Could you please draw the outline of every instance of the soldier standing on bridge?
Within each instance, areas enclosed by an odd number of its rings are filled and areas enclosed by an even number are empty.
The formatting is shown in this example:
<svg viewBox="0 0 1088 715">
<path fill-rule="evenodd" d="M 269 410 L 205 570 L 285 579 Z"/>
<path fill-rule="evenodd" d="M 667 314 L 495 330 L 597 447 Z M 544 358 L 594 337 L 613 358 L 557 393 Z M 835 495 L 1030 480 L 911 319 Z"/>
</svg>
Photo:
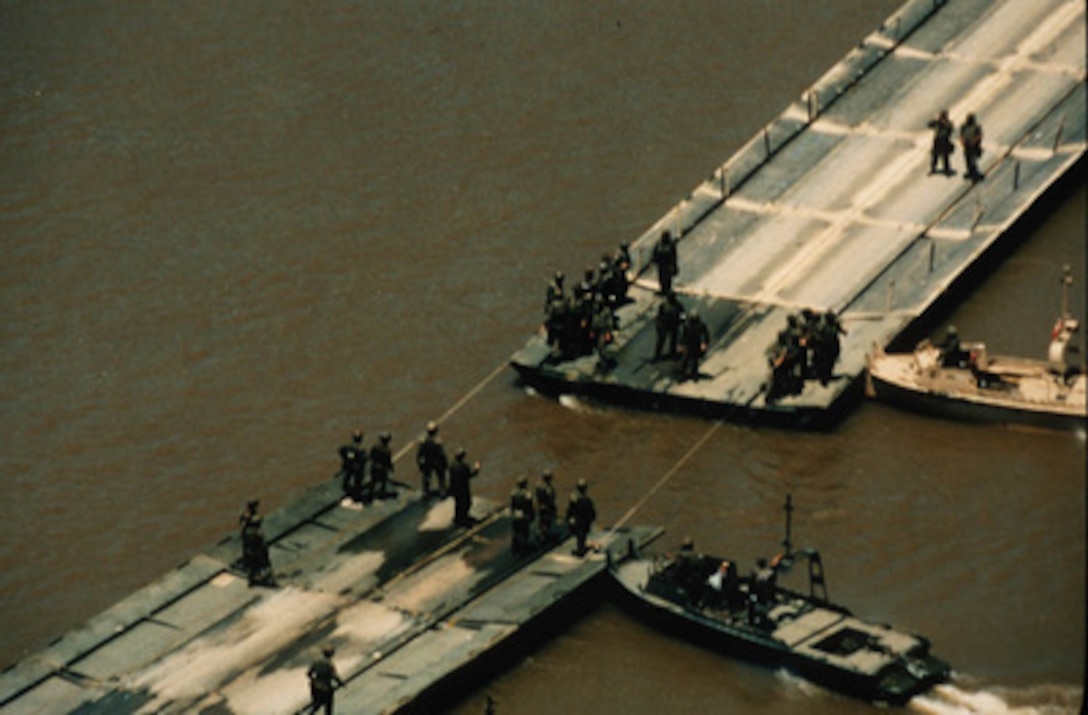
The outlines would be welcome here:
<svg viewBox="0 0 1088 715">
<path fill-rule="evenodd" d="M 579 479 L 577 483 L 577 491 L 571 494 L 566 515 L 566 520 L 569 528 L 576 538 L 576 546 L 572 553 L 578 556 L 584 556 L 587 550 L 586 545 L 587 537 L 596 518 L 596 512 L 594 503 L 587 493 L 587 483 L 585 479 Z"/>
<path fill-rule="evenodd" d="M 672 281 L 678 271 L 678 258 L 676 245 L 669 231 L 665 229 L 653 250 L 652 261 L 657 267 L 661 294 L 667 296 L 673 294 Z"/>
<path fill-rule="evenodd" d="M 952 137 L 954 130 L 954 126 L 946 110 L 942 110 L 937 118 L 929 122 L 928 126 L 934 130 L 933 141 L 931 151 L 930 174 L 937 173 L 937 167 L 939 159 L 943 167 L 941 172 L 948 176 L 954 173 L 950 164 L 950 157 L 954 150 Z"/>
<path fill-rule="evenodd" d="M 710 336 L 708 328 L 699 315 L 697 310 L 691 309 L 684 323 L 681 348 L 683 352 L 680 367 L 681 379 L 697 379 L 699 374 L 699 365 L 708 348 Z"/>
<path fill-rule="evenodd" d="M 535 493 L 538 522 L 537 529 L 540 543 L 548 544 L 552 541 L 557 513 L 556 493 L 553 483 L 553 473 L 549 470 L 542 473 L 542 482 L 536 486 Z"/>
<path fill-rule="evenodd" d="M 561 301 L 565 299 L 564 283 L 565 279 L 564 275 L 561 271 L 557 271 L 554 276 L 553 280 L 547 285 L 544 307 L 545 313 L 549 314 L 552 303 L 557 300 Z"/>
<path fill-rule="evenodd" d="M 430 497 L 434 494 L 431 490 L 431 476 L 437 477 L 438 491 L 438 496 L 444 496 L 446 492 L 446 474 L 448 466 L 448 459 L 443 444 L 437 435 L 438 425 L 434 421 L 427 423 L 426 432 L 426 437 L 421 441 L 417 450 L 417 464 L 421 474 L 423 494 Z"/>
<path fill-rule="evenodd" d="M 474 523 L 469 513 L 471 505 L 471 493 L 470 480 L 478 475 L 481 466 L 479 460 L 471 466 L 466 461 L 466 451 L 462 446 L 456 450 L 454 462 L 449 469 L 449 494 L 454 498 L 454 525 L 459 526 L 470 526 Z"/>
<path fill-rule="evenodd" d="M 847 331 L 842 325 L 834 311 L 828 310 L 821 315 L 817 323 L 813 344 L 813 365 L 816 376 L 825 387 L 832 379 L 834 366 L 841 352 L 840 335 L 846 335 Z"/>
<path fill-rule="evenodd" d="M 659 306 L 655 317 L 656 339 L 654 357 L 654 361 L 673 357 L 677 352 L 679 333 L 683 318 L 683 308 L 674 294 L 670 294 L 663 299 Z"/>
<path fill-rule="evenodd" d="M 534 516 L 534 505 L 532 495 L 528 488 L 528 478 L 522 477 L 518 480 L 516 488 L 511 492 L 510 505 L 512 524 L 512 551 L 518 555 L 526 553 L 530 550 L 530 531 Z"/>
<path fill-rule="evenodd" d="M 268 549 L 262 530 L 263 518 L 259 512 L 259 500 L 252 500 L 247 503 L 245 510 L 239 516 L 242 546 L 242 565 L 248 575 L 248 586 L 262 585 L 267 586 L 275 585 Z"/>
<path fill-rule="evenodd" d="M 367 455 L 363 447 L 363 430 L 357 430 L 353 433 L 351 442 L 339 448 L 339 454 L 341 461 L 341 468 L 338 474 L 341 478 L 343 493 L 356 501 L 361 501 L 363 496 L 363 486 L 365 478 Z"/>
<path fill-rule="evenodd" d="M 313 662 L 307 672 L 311 694 L 311 703 L 307 711 L 311 715 L 323 707 L 325 715 L 333 715 L 334 689 L 340 687 L 344 684 L 339 676 L 332 661 L 332 657 L 335 652 L 333 646 L 326 646 L 322 651 L 322 657 Z"/>
<path fill-rule="evenodd" d="M 982 145 L 983 136 L 982 127 L 978 124 L 974 114 L 969 114 L 960 129 L 960 141 L 962 146 L 967 169 L 964 176 L 974 182 L 984 179 L 984 175 L 979 171 L 977 163 L 983 152 Z"/>
<path fill-rule="evenodd" d="M 379 442 L 372 447 L 369 454 L 370 467 L 369 498 L 385 498 L 387 494 L 387 486 L 391 475 L 394 470 L 392 451 L 390 447 L 391 435 L 388 431 L 379 436 Z"/>
</svg>

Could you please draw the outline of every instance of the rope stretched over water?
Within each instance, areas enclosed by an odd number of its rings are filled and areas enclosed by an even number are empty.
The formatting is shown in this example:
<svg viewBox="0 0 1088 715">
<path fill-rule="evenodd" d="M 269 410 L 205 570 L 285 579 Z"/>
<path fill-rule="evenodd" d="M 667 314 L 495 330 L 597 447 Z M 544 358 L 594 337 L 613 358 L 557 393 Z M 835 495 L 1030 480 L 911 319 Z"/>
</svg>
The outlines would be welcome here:
<svg viewBox="0 0 1088 715">
<path fill-rule="evenodd" d="M 610 534 L 620 528 L 673 476 L 677 473 L 680 469 L 722 426 L 723 422 L 715 422 L 666 473 L 660 478 L 656 484 L 652 487 L 609 529 Z"/>
<path fill-rule="evenodd" d="M 618 530 L 686 464 L 722 426 L 723 422 L 715 422 L 653 486 L 614 524 L 609 528 L 609 534 Z M 508 363 L 503 362 L 452 405 L 435 421 L 438 425 L 447 420 L 462 408 L 507 368 Z M 414 439 L 399 450 L 393 460 L 397 462 L 417 445 Z"/>
<path fill-rule="evenodd" d="M 464 395 L 436 420 L 436 424 L 441 424 L 462 408 L 500 374 L 507 368 L 508 362 L 502 362 L 494 370 Z M 394 461 L 398 461 L 416 446 L 416 440 L 412 440 L 399 450 L 394 457 Z"/>
</svg>

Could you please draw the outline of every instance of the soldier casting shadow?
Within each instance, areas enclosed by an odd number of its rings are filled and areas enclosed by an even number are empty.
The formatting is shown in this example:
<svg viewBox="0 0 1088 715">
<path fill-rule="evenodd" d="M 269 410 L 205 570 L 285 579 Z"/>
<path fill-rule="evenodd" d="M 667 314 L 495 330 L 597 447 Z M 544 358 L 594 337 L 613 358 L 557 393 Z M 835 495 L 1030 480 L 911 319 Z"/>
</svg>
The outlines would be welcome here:
<svg viewBox="0 0 1088 715">
<path fill-rule="evenodd" d="M 967 168 L 963 177 L 977 183 L 985 178 L 978 168 L 978 161 L 981 157 L 983 152 L 982 144 L 983 138 L 983 132 L 981 127 L 978 123 L 974 114 L 969 114 L 960 129 L 960 139 Z"/>
<path fill-rule="evenodd" d="M 341 479 L 342 487 L 344 494 L 357 502 L 362 502 L 364 495 L 364 487 L 366 470 L 367 454 L 363 447 L 363 433 L 360 429 L 353 433 L 351 442 L 339 448 L 341 467 L 338 474 Z"/>
<path fill-rule="evenodd" d="M 343 686 L 343 682 L 339 676 L 332 661 L 334 650 L 330 645 L 322 650 L 322 657 L 313 662 L 307 672 L 311 695 L 311 703 L 306 712 L 312 715 L 320 709 L 324 710 L 325 715 L 333 715 L 334 699 L 335 688 Z"/>
<path fill-rule="evenodd" d="M 425 496 L 446 496 L 446 474 L 448 467 L 448 460 L 445 449 L 438 435 L 438 425 L 433 421 L 428 423 L 426 437 L 421 441 L 417 450 L 417 464 L 420 470 L 423 492 Z M 432 478 L 436 478 L 438 489 L 437 493 L 431 491 Z"/>
<path fill-rule="evenodd" d="M 242 566 L 248 577 L 248 585 L 253 586 L 274 586 L 275 582 L 270 560 L 267 543 L 263 534 L 263 518 L 259 512 L 259 500 L 252 500 L 247 503 L 245 510 L 239 516 L 242 546 Z"/>
<path fill-rule="evenodd" d="M 470 481 L 478 475 L 480 470 L 480 461 L 475 462 L 471 467 L 466 460 L 466 451 L 462 446 L 456 450 L 454 462 L 449 469 L 449 494 L 454 500 L 454 525 L 468 527 L 475 523 L 470 515 L 471 499 L 471 492 Z"/>
<path fill-rule="evenodd" d="M 954 174 L 950 162 L 950 158 L 953 151 L 953 138 L 954 126 L 946 110 L 942 110 L 937 118 L 929 122 L 927 126 L 934 130 L 934 134 L 931 149 L 930 174 L 937 173 L 938 162 L 942 165 L 941 172 L 947 176 Z"/>
</svg>

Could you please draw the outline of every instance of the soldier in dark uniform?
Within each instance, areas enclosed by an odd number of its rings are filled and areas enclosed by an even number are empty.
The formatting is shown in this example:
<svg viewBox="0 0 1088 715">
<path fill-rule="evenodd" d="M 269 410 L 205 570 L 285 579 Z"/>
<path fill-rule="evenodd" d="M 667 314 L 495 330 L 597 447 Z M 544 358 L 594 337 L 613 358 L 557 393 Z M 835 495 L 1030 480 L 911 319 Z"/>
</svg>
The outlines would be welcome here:
<svg viewBox="0 0 1088 715">
<path fill-rule="evenodd" d="M 967 168 L 964 177 L 974 182 L 982 180 L 985 176 L 979 171 L 977 163 L 983 153 L 982 144 L 983 136 L 982 127 L 978 124 L 974 114 L 969 114 L 960 129 L 960 139 Z"/>
<path fill-rule="evenodd" d="M 757 561 L 757 566 L 751 577 L 749 593 L 749 622 L 758 626 L 768 626 L 767 614 L 773 604 L 777 587 L 777 574 L 778 558 L 769 565 L 766 559 L 761 557 Z"/>
<path fill-rule="evenodd" d="M 931 151 L 930 174 L 936 173 L 938 162 L 942 164 L 942 172 L 947 175 L 954 173 L 950 164 L 950 157 L 953 152 L 953 138 L 954 126 L 949 117 L 947 110 L 941 110 L 939 116 L 928 123 L 928 127 L 933 129 L 934 133 Z"/>
<path fill-rule="evenodd" d="M 548 345 L 552 348 L 552 353 L 555 358 L 562 358 L 569 343 L 569 322 L 570 316 L 569 301 L 561 296 L 553 300 L 548 309 L 545 324 Z"/>
<path fill-rule="evenodd" d="M 242 564 L 247 574 L 249 585 L 274 585 L 274 580 L 267 545 L 262 531 L 263 519 L 259 512 L 259 500 L 252 500 L 247 503 L 245 510 L 239 516 L 242 546 Z"/>
<path fill-rule="evenodd" d="M 617 326 L 617 320 L 612 310 L 601 297 L 597 296 L 594 303 L 594 309 L 591 326 L 591 335 L 598 358 L 597 366 L 598 370 L 607 371 L 615 365 L 615 359 L 610 353 L 610 347 L 614 341 L 614 330 Z"/>
<path fill-rule="evenodd" d="M 700 572 L 701 557 L 695 553 L 693 539 L 689 536 L 682 541 L 680 552 L 676 558 L 673 566 L 677 585 L 683 590 L 691 603 L 697 605 L 701 599 L 703 588 L 703 578 Z"/>
<path fill-rule="evenodd" d="M 537 528 L 539 540 L 543 545 L 551 542 L 554 536 L 554 530 L 557 513 L 556 493 L 553 483 L 553 474 L 550 470 L 542 473 L 542 482 L 536 486 L 535 493 L 538 522 Z"/>
<path fill-rule="evenodd" d="M 344 493 L 356 501 L 361 501 L 363 497 L 363 490 L 365 479 L 367 455 L 363 447 L 363 433 L 360 429 L 353 433 L 352 442 L 339 448 L 341 463 L 340 475 Z"/>
<path fill-rule="evenodd" d="M 620 243 L 616 253 L 611 257 L 608 280 L 603 284 L 602 291 L 609 305 L 614 308 L 626 304 L 629 285 L 627 272 L 630 268 L 631 260 L 627 243 Z"/>
<path fill-rule="evenodd" d="M 326 715 L 333 715 L 334 689 L 343 685 L 331 658 L 335 652 L 333 646 L 326 646 L 322 652 L 322 657 L 313 662 L 307 672 L 311 695 L 311 703 L 307 712 L 311 715 L 323 708 Z"/>
<path fill-rule="evenodd" d="M 588 486 L 586 480 L 580 478 L 577 483 L 577 490 L 571 494 L 566 515 L 566 521 L 569 528 L 576 538 L 576 546 L 572 553 L 578 556 L 583 556 L 586 552 L 586 540 L 596 516 L 595 505 L 587 493 Z"/>
<path fill-rule="evenodd" d="M 802 349 L 800 356 L 800 374 L 802 379 L 807 379 L 815 377 L 815 351 L 820 329 L 821 316 L 809 308 L 804 308 L 801 313 L 801 320 L 799 330 L 800 337 L 798 343 Z"/>
<path fill-rule="evenodd" d="M 545 313 L 548 313 L 551 305 L 554 301 L 565 299 L 565 295 L 564 282 L 565 278 L 562 272 L 557 271 L 553 279 L 548 285 L 546 291 L 546 297 L 544 305 Z"/>
<path fill-rule="evenodd" d="M 841 351 L 840 335 L 848 334 L 834 312 L 829 310 L 822 314 L 816 328 L 816 335 L 813 348 L 813 360 L 815 373 L 822 385 L 828 385 L 833 375 L 833 370 Z"/>
<path fill-rule="evenodd" d="M 456 451 L 454 461 L 449 470 L 449 494 L 455 499 L 454 524 L 458 526 L 470 526 L 474 523 L 469 514 L 471 503 L 471 497 L 470 480 L 479 474 L 480 466 L 480 461 L 475 462 L 471 467 L 466 461 L 466 450 L 460 446 Z"/>
<path fill-rule="evenodd" d="M 369 498 L 385 498 L 387 494 L 387 486 L 394 469 L 392 452 L 390 447 L 391 435 L 388 431 L 379 436 L 379 442 L 372 446 L 369 455 L 370 467 Z"/>
<path fill-rule="evenodd" d="M 518 480 L 516 488 L 511 492 L 510 503 L 512 526 L 512 549 L 515 554 L 523 554 L 529 552 L 531 543 L 530 530 L 534 516 L 534 505 L 532 495 L 528 488 L 528 479 L 523 477 Z"/>
<path fill-rule="evenodd" d="M 591 278 L 593 271 L 587 271 L 587 280 L 580 285 L 575 297 L 573 313 L 575 322 L 574 339 L 571 349 L 574 356 L 581 356 L 590 354 L 595 347 L 592 330 L 592 326 L 594 315 L 594 308 L 597 297 Z"/>
<path fill-rule="evenodd" d="M 657 267 L 660 287 L 662 295 L 669 295 L 673 293 L 672 284 L 673 279 L 678 272 L 678 258 L 676 245 L 669 231 L 665 229 L 653 251 L 652 261 Z"/>
<path fill-rule="evenodd" d="M 947 327 L 946 336 L 939 347 L 942 359 L 942 365 L 945 367 L 960 367 L 965 365 L 967 358 L 967 353 L 962 348 L 956 327 L 951 325 Z"/>
<path fill-rule="evenodd" d="M 683 379 L 698 379 L 699 365 L 708 348 L 710 338 L 708 328 L 699 316 L 698 311 L 693 309 L 688 314 L 683 326 L 682 341 L 682 357 L 680 367 L 680 374 Z"/>
<path fill-rule="evenodd" d="M 776 343 L 767 354 L 771 367 L 771 387 L 766 399 L 771 402 L 781 396 L 800 394 L 804 387 L 804 371 L 807 354 L 807 338 L 801 319 L 797 314 L 790 314 L 787 318 L 787 327 L 779 333 Z"/>
<path fill-rule="evenodd" d="M 659 305 L 655 318 L 656 337 L 654 361 L 673 356 L 677 353 L 679 333 L 683 318 L 683 309 L 675 295 L 671 293 L 663 299 Z"/>
<path fill-rule="evenodd" d="M 438 496 L 444 496 L 446 491 L 446 473 L 448 466 L 448 459 L 443 445 L 438 435 L 438 425 L 432 421 L 427 424 L 425 437 L 418 446 L 416 459 L 421 475 L 423 492 L 426 497 L 432 495 L 431 486 L 431 477 L 437 477 L 438 491 Z"/>
</svg>

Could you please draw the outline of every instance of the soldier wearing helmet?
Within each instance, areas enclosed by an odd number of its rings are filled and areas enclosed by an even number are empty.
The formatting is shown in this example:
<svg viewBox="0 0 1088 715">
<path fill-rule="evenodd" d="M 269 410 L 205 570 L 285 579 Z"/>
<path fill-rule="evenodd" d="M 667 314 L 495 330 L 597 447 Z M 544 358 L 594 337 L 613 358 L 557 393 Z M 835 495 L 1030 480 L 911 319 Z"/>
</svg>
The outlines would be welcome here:
<svg viewBox="0 0 1088 715">
<path fill-rule="evenodd" d="M 681 342 L 682 359 L 680 365 L 681 379 L 694 379 L 698 378 L 699 365 L 708 348 L 710 338 L 709 331 L 696 309 L 692 309 L 688 314 L 683 326 Z"/>
<path fill-rule="evenodd" d="M 341 479 L 342 488 L 345 495 L 350 497 L 356 501 L 361 501 L 363 497 L 363 489 L 366 471 L 367 454 L 363 446 L 363 430 L 356 430 L 352 436 L 351 442 L 339 448 L 339 454 L 341 461 L 341 468 L 338 475 Z"/>
<path fill-rule="evenodd" d="M 388 483 L 394 470 L 392 451 L 390 447 L 391 433 L 383 432 L 379 437 L 379 442 L 372 446 L 369 455 L 370 471 L 369 494 L 371 499 L 376 498 L 386 498 Z"/>
<path fill-rule="evenodd" d="M 239 518 L 241 530 L 242 552 L 242 566 L 247 574 L 249 585 L 274 585 L 274 579 L 267 544 L 262 529 L 263 519 L 259 511 L 259 500 L 254 499 L 249 501 Z"/>
<path fill-rule="evenodd" d="M 446 491 L 446 474 L 448 466 L 448 460 L 445 449 L 438 435 L 438 424 L 432 421 L 427 424 L 426 436 L 420 443 L 417 450 L 416 460 L 420 471 L 424 496 L 432 496 L 431 485 L 431 478 L 436 476 L 438 487 L 437 495 L 444 496 Z"/>
<path fill-rule="evenodd" d="M 474 522 L 469 513 L 471 505 L 471 495 L 470 480 L 478 475 L 480 468 L 480 462 L 476 461 L 471 467 L 467 462 L 466 451 L 462 446 L 456 450 L 454 461 L 449 470 L 449 495 L 454 498 L 454 525 L 459 526 L 471 526 Z"/>
<path fill-rule="evenodd" d="M 551 542 L 553 538 L 557 512 L 556 491 L 553 485 L 553 473 L 549 470 L 545 470 L 541 477 L 541 483 L 536 486 L 535 493 L 538 522 L 537 529 L 540 542 L 544 544 Z"/>
<path fill-rule="evenodd" d="M 534 505 L 532 495 L 528 487 L 528 480 L 525 476 L 518 480 L 516 487 L 511 491 L 510 505 L 512 524 L 512 549 L 515 554 L 523 554 L 529 551 L 531 546 L 530 529 L 534 516 Z"/>
<path fill-rule="evenodd" d="M 587 550 L 586 545 L 588 535 L 596 518 L 596 512 L 594 503 L 587 493 L 588 486 L 585 479 L 578 479 L 576 491 L 571 494 L 567 509 L 566 518 L 567 525 L 576 538 L 576 546 L 572 553 L 578 556 L 584 556 Z"/>
<path fill-rule="evenodd" d="M 336 687 L 340 687 L 344 684 L 337 672 L 332 660 L 335 650 L 329 645 L 322 648 L 322 657 L 313 662 L 307 672 L 311 694 L 311 703 L 307 711 L 311 715 L 319 709 L 323 709 L 326 715 L 333 715 L 333 695 Z"/>
</svg>

